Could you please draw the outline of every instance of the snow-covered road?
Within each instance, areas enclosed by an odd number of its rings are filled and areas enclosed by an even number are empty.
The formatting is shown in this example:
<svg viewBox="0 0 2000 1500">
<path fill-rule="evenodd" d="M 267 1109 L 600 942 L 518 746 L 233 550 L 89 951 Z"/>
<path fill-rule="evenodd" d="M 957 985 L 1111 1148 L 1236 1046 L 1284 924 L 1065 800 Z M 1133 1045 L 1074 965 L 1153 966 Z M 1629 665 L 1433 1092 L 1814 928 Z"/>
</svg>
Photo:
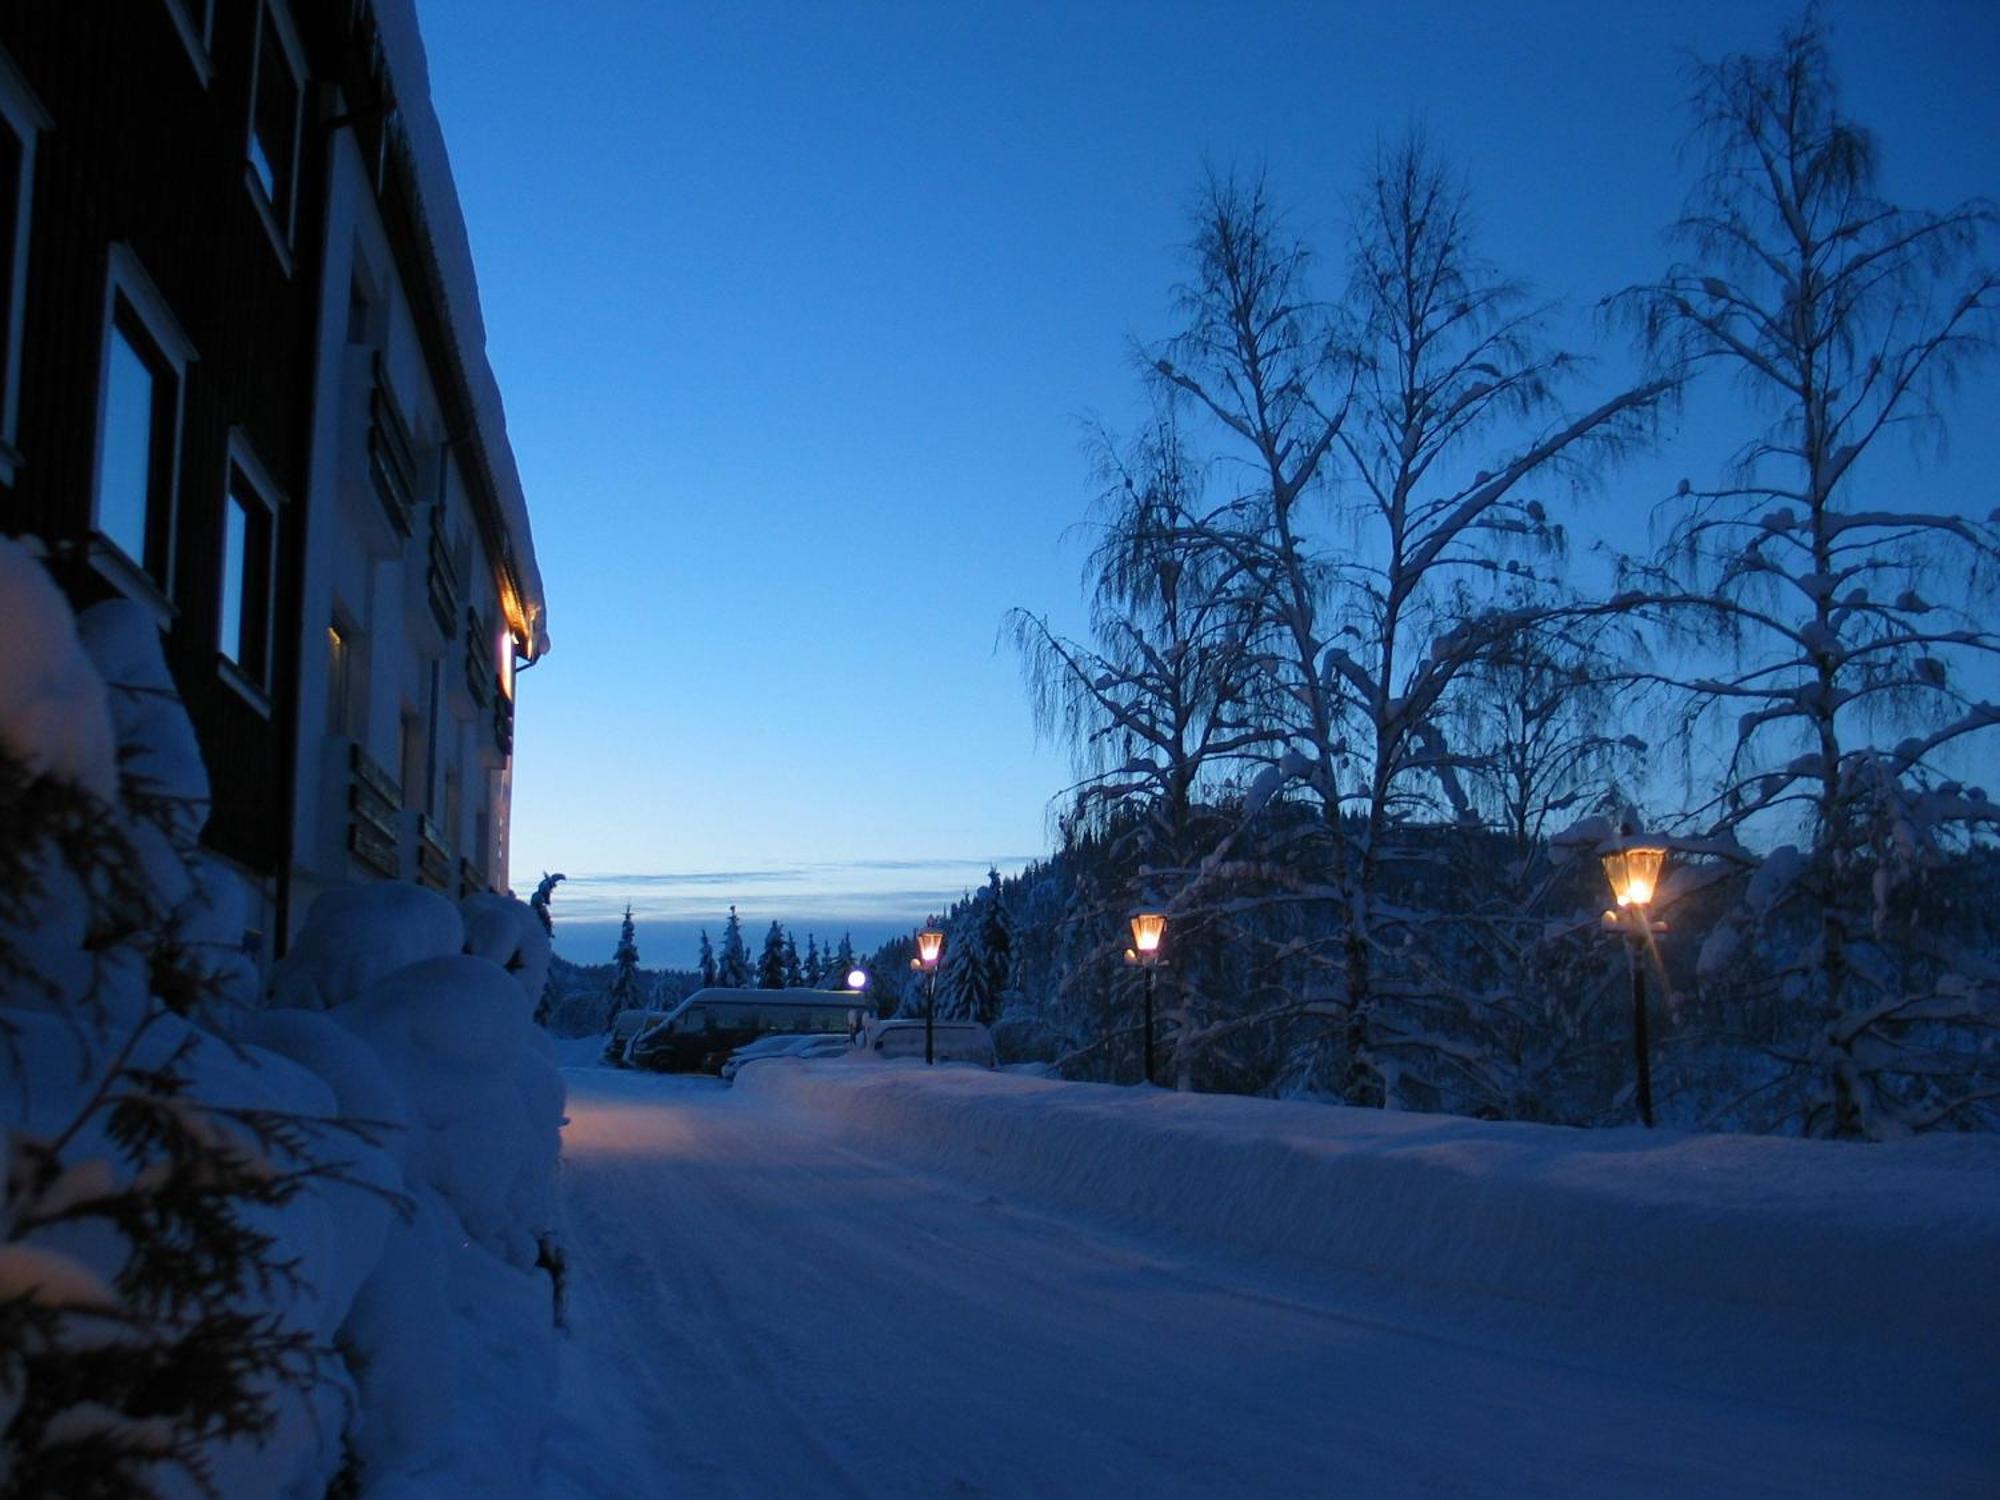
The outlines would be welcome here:
<svg viewBox="0 0 2000 1500">
<path fill-rule="evenodd" d="M 621 1500 L 657 1496 L 1054 1496 L 1980 1494 L 1994 1481 L 1991 1436 L 1920 1430 L 1872 1392 L 1855 1391 L 1849 1404 L 1732 1366 L 1704 1381 L 1685 1349 L 1660 1353 L 1631 1341 L 1543 1337 L 1532 1309 L 1432 1304 L 1410 1289 L 1257 1262 L 1051 1216 L 821 1140 L 799 1120 L 712 1081 L 571 1067 L 564 1178 L 573 1276 L 560 1412 L 548 1449 L 544 1491 L 555 1500 Z"/>
</svg>

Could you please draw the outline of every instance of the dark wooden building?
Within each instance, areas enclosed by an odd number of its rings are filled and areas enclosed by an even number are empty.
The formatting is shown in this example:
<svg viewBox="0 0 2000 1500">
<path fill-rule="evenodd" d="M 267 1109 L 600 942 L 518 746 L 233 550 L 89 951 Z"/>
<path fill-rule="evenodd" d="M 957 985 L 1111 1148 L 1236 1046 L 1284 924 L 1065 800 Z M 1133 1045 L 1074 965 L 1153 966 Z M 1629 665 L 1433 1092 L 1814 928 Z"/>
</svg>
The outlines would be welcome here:
<svg viewBox="0 0 2000 1500">
<path fill-rule="evenodd" d="M 375 0 L 8 0 L 0 6 L 0 531 L 40 539 L 52 571 L 77 606 L 123 595 L 154 612 L 216 789 L 206 840 L 261 897 L 260 929 L 281 945 L 295 907 L 294 873 L 319 889 L 353 878 L 433 873 L 447 859 L 454 884 L 504 884 L 511 740 L 488 726 L 482 762 L 460 774 L 421 683 L 441 675 L 398 620 L 367 620 L 342 639 L 312 580 L 349 544 L 328 514 L 356 474 L 400 485 L 408 517 L 384 548 L 357 542 L 371 575 L 436 567 L 456 517 L 451 629 L 427 646 L 439 660 L 465 656 L 503 686 L 511 731 L 514 656 L 540 649 L 540 587 L 505 440 L 491 453 L 476 408 L 491 385 L 481 339 L 469 341 L 437 241 L 464 242 L 455 193 L 426 181 L 413 151 Z M 328 822 L 369 828 L 350 808 L 309 804 L 351 796 L 354 782 L 318 773 L 329 734 L 369 766 L 366 704 L 329 725 L 327 678 L 369 669 L 383 702 L 378 718 L 428 715 L 420 783 L 386 775 L 395 841 L 342 838 L 336 856 L 299 850 Z M 384 373 L 364 399 L 342 375 L 388 370 L 394 320 L 410 331 L 399 399 Z M 482 596 L 506 640 L 497 672 L 490 643 L 457 644 L 458 610 L 478 621 Z M 341 451 L 345 411 L 372 400 L 356 453 Z M 474 804 L 463 784 L 491 785 L 499 808 Z M 362 240 L 382 244 L 370 277 L 362 278 Z M 415 37 L 409 0 L 387 22 Z M 375 653 L 373 663 L 349 663 L 355 640 Z"/>
</svg>

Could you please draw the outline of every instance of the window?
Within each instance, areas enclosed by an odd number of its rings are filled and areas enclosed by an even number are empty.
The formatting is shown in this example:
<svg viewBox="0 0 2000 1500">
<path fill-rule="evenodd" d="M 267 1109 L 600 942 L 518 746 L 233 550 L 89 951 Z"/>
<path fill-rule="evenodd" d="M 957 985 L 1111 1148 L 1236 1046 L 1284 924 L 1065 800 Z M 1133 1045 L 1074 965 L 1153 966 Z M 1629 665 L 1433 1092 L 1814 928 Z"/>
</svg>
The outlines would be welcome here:
<svg viewBox="0 0 2000 1500">
<path fill-rule="evenodd" d="M 304 70 L 302 51 L 280 2 L 268 0 L 259 7 L 258 35 L 248 131 L 248 162 L 255 198 L 289 271 L 289 251 L 294 227 L 295 185 L 300 133 Z"/>
<path fill-rule="evenodd" d="M 223 511 L 221 575 L 217 639 L 218 652 L 233 669 L 239 686 L 254 688 L 259 698 L 268 692 L 274 587 L 274 556 L 276 493 L 262 467 L 240 438 L 233 436 Z"/>
<path fill-rule="evenodd" d="M 22 312 L 25 306 L 26 266 L 35 150 L 38 133 L 49 126 L 49 119 L 4 51 L 0 49 L 0 483 L 13 484 L 18 461 L 16 447 Z"/>
<path fill-rule="evenodd" d="M 98 558 L 119 581 L 151 588 L 162 602 L 171 592 L 171 585 L 183 375 L 195 352 L 129 248 L 114 245 L 107 285 L 93 515 Z"/>
</svg>

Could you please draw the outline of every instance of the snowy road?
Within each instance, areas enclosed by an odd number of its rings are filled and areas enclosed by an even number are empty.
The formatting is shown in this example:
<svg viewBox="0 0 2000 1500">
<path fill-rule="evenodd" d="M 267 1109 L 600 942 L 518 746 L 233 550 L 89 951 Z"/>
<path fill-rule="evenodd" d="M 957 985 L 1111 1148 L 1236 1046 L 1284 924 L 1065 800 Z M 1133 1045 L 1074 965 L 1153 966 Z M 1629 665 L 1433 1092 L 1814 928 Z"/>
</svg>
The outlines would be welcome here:
<svg viewBox="0 0 2000 1500">
<path fill-rule="evenodd" d="M 1522 1310 L 1430 1309 L 1405 1289 L 1216 1257 L 1195 1246 L 1148 1242 L 1032 1211 L 823 1142 L 790 1118 L 711 1081 L 574 1068 L 565 1143 L 572 1329 L 543 1489 L 554 1500 L 628 1500 L 632 1497 L 1490 1495 L 1874 1495 L 1991 1493 L 1991 1440 L 1882 1421 L 1865 1395 L 1847 1412 L 1780 1384 L 1747 1395 L 1742 1371 L 1711 1384 L 1687 1377 L 1687 1360 L 1635 1360 L 1522 1335 Z"/>
</svg>

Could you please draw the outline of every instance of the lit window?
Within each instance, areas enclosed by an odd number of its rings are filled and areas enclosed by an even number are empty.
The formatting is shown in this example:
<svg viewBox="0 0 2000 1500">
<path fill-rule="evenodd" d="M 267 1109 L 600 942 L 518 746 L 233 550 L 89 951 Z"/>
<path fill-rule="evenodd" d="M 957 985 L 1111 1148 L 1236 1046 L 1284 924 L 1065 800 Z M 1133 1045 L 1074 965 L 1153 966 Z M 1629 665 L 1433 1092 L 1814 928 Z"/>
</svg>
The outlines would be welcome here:
<svg viewBox="0 0 2000 1500">
<path fill-rule="evenodd" d="M 21 343 L 21 314 L 24 304 L 29 221 L 33 197 L 33 169 L 37 136 L 50 122 L 5 52 L 0 49 L 0 482 L 12 484 L 18 459 L 15 449 Z"/>
<path fill-rule="evenodd" d="M 281 250 L 291 242 L 304 70 L 300 47 L 281 6 L 270 2 L 260 6 L 256 60 L 248 134 L 248 156 L 251 171 Z"/>
<path fill-rule="evenodd" d="M 240 441 L 232 441 L 232 459 L 223 508 L 222 547 L 217 649 L 246 683 L 261 692 L 268 691 L 273 589 L 273 555 L 276 507 L 274 493 L 262 470 Z"/>
</svg>

